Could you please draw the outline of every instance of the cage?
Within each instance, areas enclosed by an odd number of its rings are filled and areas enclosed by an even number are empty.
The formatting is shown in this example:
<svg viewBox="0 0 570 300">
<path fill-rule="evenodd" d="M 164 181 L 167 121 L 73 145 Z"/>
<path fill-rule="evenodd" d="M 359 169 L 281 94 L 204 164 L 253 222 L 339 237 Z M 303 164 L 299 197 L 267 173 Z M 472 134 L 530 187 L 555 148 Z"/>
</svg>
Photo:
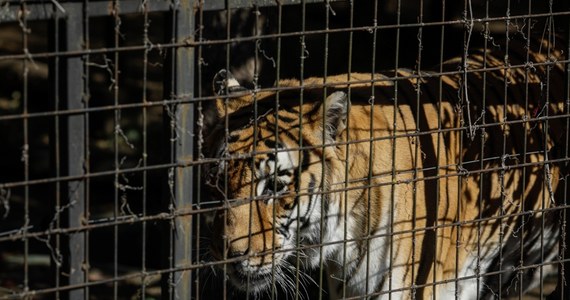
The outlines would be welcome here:
<svg viewBox="0 0 570 300">
<path fill-rule="evenodd" d="M 385 298 L 478 299 L 568 299 L 565 282 L 568 263 L 566 224 L 569 186 L 570 72 L 570 7 L 566 1 L 412 0 L 359 1 L 323 0 L 202 0 L 86 1 L 0 0 L 0 225 L 0 299 L 337 299 Z"/>
</svg>

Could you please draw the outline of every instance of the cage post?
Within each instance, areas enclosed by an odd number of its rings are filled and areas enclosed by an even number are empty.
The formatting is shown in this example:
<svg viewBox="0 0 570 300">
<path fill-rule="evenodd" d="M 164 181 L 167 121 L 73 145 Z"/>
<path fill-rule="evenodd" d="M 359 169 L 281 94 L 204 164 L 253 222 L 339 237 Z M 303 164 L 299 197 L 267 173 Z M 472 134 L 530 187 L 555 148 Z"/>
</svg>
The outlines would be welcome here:
<svg viewBox="0 0 570 300">
<path fill-rule="evenodd" d="M 173 146 L 174 157 L 178 166 L 175 171 L 174 194 L 174 200 L 176 211 L 186 212 L 192 209 L 193 189 L 193 176 L 192 168 L 183 165 L 193 160 L 193 141 L 194 105 L 190 103 L 181 103 L 176 106 L 175 116 L 176 124 L 175 132 L 176 140 Z M 192 262 L 192 223 L 193 219 L 191 215 L 183 215 L 174 218 L 173 257 L 173 266 L 176 270 L 173 277 L 174 282 L 169 283 L 173 285 L 173 293 L 169 295 L 170 299 L 191 299 L 192 275 L 190 270 L 177 270 L 189 266 Z M 188 99 L 193 97 L 194 79 L 192 75 L 194 71 L 194 49 L 180 46 L 174 49 L 172 79 L 174 98 L 179 99 Z M 193 2 L 189 0 L 180 0 L 174 10 L 175 42 L 181 44 L 194 34 L 194 25 Z"/>
<path fill-rule="evenodd" d="M 80 176 L 85 174 L 86 153 L 85 124 L 85 114 L 66 116 L 67 150 L 67 176 Z M 84 87 L 83 74 L 83 64 L 82 57 L 67 57 L 65 67 L 65 80 L 64 85 L 66 89 L 65 105 L 67 110 L 81 109 L 85 108 L 83 96 Z M 86 257 L 86 237 L 85 232 L 77 232 L 69 234 L 68 262 L 69 286 L 81 284 L 87 282 Z M 67 198 L 69 199 L 68 224 L 70 228 L 80 228 L 88 217 L 85 213 L 87 209 L 86 205 L 85 184 L 84 180 L 70 181 L 67 185 Z M 66 6 L 67 14 L 65 21 L 65 47 L 67 51 L 82 50 L 84 38 L 83 17 L 88 17 L 83 15 L 80 4 Z M 88 296 L 85 287 L 69 291 L 69 299 L 86 299 Z"/>
</svg>

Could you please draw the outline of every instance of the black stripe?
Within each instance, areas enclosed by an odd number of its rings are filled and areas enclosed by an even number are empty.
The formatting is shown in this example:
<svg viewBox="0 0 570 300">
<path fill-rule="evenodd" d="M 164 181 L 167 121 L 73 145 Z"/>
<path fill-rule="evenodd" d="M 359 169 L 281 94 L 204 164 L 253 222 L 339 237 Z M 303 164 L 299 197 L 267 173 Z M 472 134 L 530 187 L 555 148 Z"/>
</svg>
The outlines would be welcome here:
<svg viewBox="0 0 570 300">
<path fill-rule="evenodd" d="M 288 225 L 286 225 L 278 224 L 282 226 L 283 227 L 276 227 L 276 231 L 280 234 L 284 236 L 284 237 L 288 239 L 290 236 L 290 234 L 288 230 Z"/>
<path fill-rule="evenodd" d="M 311 173 L 310 176 L 310 181 L 308 185 L 308 196 L 307 194 L 308 200 L 308 205 L 307 211 L 304 216 L 303 216 L 299 218 L 299 222 L 301 222 L 301 229 L 306 229 L 309 225 L 309 223 L 307 222 L 310 218 L 307 217 L 310 213 L 312 209 L 312 202 L 315 190 L 316 184 L 316 179 L 315 175 Z"/>
<path fill-rule="evenodd" d="M 276 142 L 275 140 L 270 139 L 266 139 L 263 141 L 266 147 L 273 149 L 284 149 L 285 147 L 280 142 Z"/>
<path fill-rule="evenodd" d="M 228 137 L 228 143 L 233 143 L 238 141 L 240 137 L 240 135 L 238 134 L 233 134 Z"/>
<path fill-rule="evenodd" d="M 422 284 L 427 283 L 427 279 L 432 271 L 433 265 L 437 263 L 433 247 L 436 241 L 436 233 L 432 229 L 425 232 L 421 247 L 418 270 L 413 279 L 416 284 Z M 423 177 L 436 177 L 436 168 L 427 170 L 424 168 L 431 167 L 428 162 L 434 162 L 433 165 L 438 165 L 437 156 L 435 150 L 437 147 L 434 143 L 431 134 L 419 136 L 420 149 L 425 153 Z M 424 193 L 423 198 L 426 209 L 426 227 L 434 226 L 438 216 L 437 207 L 433 205 L 430 201 L 434 196 L 438 197 L 437 192 L 437 180 L 433 180 L 432 182 L 424 181 Z M 439 82 L 439 78 L 429 80 L 428 84 L 422 84 L 421 87 L 425 94 L 422 98 L 422 103 L 427 104 L 436 105 L 436 101 L 434 95 L 438 92 L 430 89 L 439 89 Z M 415 105 L 410 105 L 415 116 L 419 108 L 419 118 L 416 122 L 419 129 L 424 131 L 429 130 L 428 120 L 426 115 L 422 108 Z M 423 288 L 419 288 L 418 294 L 423 293 Z M 441 89 L 446 89 L 447 85 L 443 84 Z M 445 151 L 439 154 L 445 156 Z M 417 199 L 421 199 L 420 194 Z M 445 201 L 445 197 L 443 197 L 442 201 Z"/>
<path fill-rule="evenodd" d="M 277 173 L 277 176 L 290 176 L 288 177 L 292 176 L 292 173 L 290 169 L 285 169 L 283 170 L 279 169 Z"/>
<path fill-rule="evenodd" d="M 294 108 L 296 107 L 294 106 L 290 106 L 286 105 L 281 108 L 281 109 L 290 113 L 294 114 L 298 114 L 300 112 Z"/>
<path fill-rule="evenodd" d="M 283 121 L 287 123 L 291 123 L 299 120 L 296 118 L 291 118 L 280 115 L 279 114 L 277 120 Z"/>
<path fill-rule="evenodd" d="M 314 192 L 316 183 L 316 179 L 315 175 L 311 173 L 310 176 L 310 181 L 308 185 L 308 193 L 310 197 Z"/>
<path fill-rule="evenodd" d="M 285 209 L 287 210 L 291 210 L 294 206 L 296 203 L 296 201 L 292 201 L 294 202 L 286 203 L 284 206 Z M 285 216 L 279 216 L 282 217 L 287 217 L 287 215 L 283 215 Z"/>
<path fill-rule="evenodd" d="M 315 103 L 311 109 L 306 113 L 304 115 L 310 118 L 317 114 L 319 111 L 320 113 L 321 103 Z M 318 115 L 317 117 L 319 117 Z"/>
<path fill-rule="evenodd" d="M 303 149 L 302 152 L 302 156 L 301 171 L 303 172 L 307 170 L 310 164 L 310 155 L 308 149 Z"/>
</svg>

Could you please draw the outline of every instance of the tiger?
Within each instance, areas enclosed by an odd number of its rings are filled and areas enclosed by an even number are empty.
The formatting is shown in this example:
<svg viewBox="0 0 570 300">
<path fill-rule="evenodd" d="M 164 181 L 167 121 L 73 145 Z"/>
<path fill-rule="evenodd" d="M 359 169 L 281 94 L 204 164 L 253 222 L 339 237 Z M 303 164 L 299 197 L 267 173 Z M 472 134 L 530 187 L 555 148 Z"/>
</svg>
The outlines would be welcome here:
<svg viewBox="0 0 570 300">
<path fill-rule="evenodd" d="M 320 286 L 325 280 L 330 298 L 427 299 L 487 299 L 524 293 L 540 281 L 559 254 L 560 225 L 558 205 L 566 203 L 562 191 L 568 175 L 568 128 L 570 105 L 564 90 L 566 62 L 563 42 L 552 38 L 530 42 L 511 39 L 507 52 L 499 47 L 469 50 L 469 56 L 453 58 L 442 63 L 437 71 L 414 71 L 406 69 L 371 73 L 351 73 L 321 77 L 279 80 L 274 88 L 250 90 L 242 86 L 229 71 L 221 70 L 213 80 L 218 97 L 210 108 L 218 122 L 205 132 L 205 156 L 210 158 L 204 172 L 211 197 L 223 203 L 211 221 L 211 254 L 223 267 L 230 283 L 237 289 L 253 296 L 271 295 L 279 287 L 297 295 L 311 270 L 321 270 Z"/>
</svg>

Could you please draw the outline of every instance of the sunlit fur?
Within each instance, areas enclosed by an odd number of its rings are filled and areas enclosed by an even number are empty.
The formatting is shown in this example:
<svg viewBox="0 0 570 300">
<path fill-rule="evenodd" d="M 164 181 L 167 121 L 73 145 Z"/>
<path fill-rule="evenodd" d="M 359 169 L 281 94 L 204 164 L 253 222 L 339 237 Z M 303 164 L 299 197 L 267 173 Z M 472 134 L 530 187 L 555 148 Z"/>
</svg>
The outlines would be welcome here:
<svg viewBox="0 0 570 300">
<path fill-rule="evenodd" d="M 561 176 L 566 176 L 565 161 L 548 161 L 564 158 L 568 117 L 544 121 L 535 118 L 569 113 L 564 103 L 564 74 L 563 53 L 548 42 L 530 45 L 533 50 L 527 52 L 524 41 L 510 41 L 508 62 L 513 68 L 505 69 L 505 53 L 494 47 L 492 51 L 470 50 L 467 73 L 457 72 L 461 57 L 442 64 L 445 76 L 403 70 L 374 74 L 349 74 L 303 80 L 282 80 L 276 85 L 281 91 L 249 91 L 241 89 L 220 98 L 214 106 L 219 123 L 208 131 L 206 141 L 209 157 L 218 158 L 206 170 L 211 193 L 225 207 L 216 214 L 212 236 L 212 253 L 216 260 L 231 259 L 226 268 L 231 281 L 237 288 L 258 296 L 271 294 L 273 282 L 292 296 L 304 297 L 305 292 L 296 290 L 296 276 L 307 282 L 303 269 L 318 268 L 322 262 L 327 268 L 331 296 L 345 297 L 371 294 L 379 298 L 406 299 L 410 297 L 448 299 L 456 296 L 461 299 L 490 298 L 499 294 L 514 294 L 537 283 L 532 280 L 537 268 L 514 268 L 551 261 L 558 250 L 558 212 L 529 212 L 553 207 L 561 201 Z M 550 62 L 550 69 L 540 64 Z"/>
</svg>

